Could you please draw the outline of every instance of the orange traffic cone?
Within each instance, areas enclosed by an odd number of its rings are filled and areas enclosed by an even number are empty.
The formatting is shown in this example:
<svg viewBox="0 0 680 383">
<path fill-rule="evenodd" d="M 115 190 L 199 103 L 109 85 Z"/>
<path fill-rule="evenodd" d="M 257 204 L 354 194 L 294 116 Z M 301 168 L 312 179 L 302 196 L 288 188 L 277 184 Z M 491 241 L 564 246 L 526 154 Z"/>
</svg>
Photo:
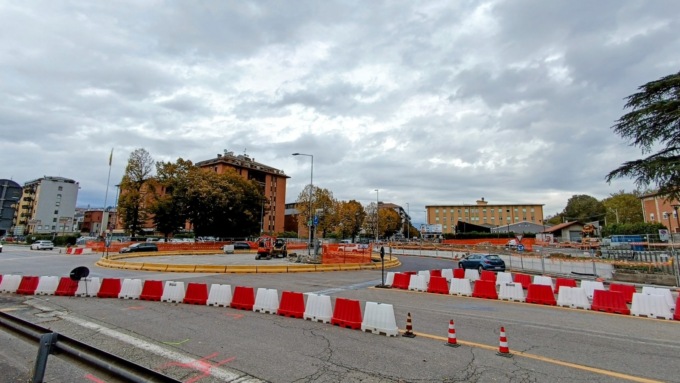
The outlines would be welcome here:
<svg viewBox="0 0 680 383">
<path fill-rule="evenodd" d="M 499 350 L 497 354 L 497 355 L 507 357 L 512 357 L 512 355 L 510 352 L 504 327 L 501 327 L 500 332 L 500 339 Z"/>
<path fill-rule="evenodd" d="M 447 345 L 451 347 L 458 347 L 460 346 L 457 342 L 455 327 L 454 321 L 450 319 L 448 334 L 448 340 Z"/>
<path fill-rule="evenodd" d="M 411 315 L 412 314 L 408 313 L 407 318 L 406 330 L 404 334 L 403 335 L 404 337 L 413 338 L 415 337 L 415 335 L 412 331 L 412 322 Z"/>
</svg>

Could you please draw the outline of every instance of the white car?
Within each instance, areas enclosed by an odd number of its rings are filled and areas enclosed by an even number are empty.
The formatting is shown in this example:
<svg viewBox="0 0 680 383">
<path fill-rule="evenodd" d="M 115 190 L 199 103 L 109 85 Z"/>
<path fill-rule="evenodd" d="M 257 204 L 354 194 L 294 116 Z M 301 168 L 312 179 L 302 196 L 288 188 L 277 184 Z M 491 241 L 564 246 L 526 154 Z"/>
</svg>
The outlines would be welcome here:
<svg viewBox="0 0 680 383">
<path fill-rule="evenodd" d="M 30 245 L 30 250 L 51 250 L 54 248 L 54 244 L 50 241 L 46 240 L 39 240 Z"/>
<path fill-rule="evenodd" d="M 0 254 L 2 252 L 3 246 L 1 242 L 0 245 Z"/>
<path fill-rule="evenodd" d="M 359 244 L 340 244 L 338 247 L 338 251 L 351 252 L 361 252 L 362 250 Z"/>
</svg>

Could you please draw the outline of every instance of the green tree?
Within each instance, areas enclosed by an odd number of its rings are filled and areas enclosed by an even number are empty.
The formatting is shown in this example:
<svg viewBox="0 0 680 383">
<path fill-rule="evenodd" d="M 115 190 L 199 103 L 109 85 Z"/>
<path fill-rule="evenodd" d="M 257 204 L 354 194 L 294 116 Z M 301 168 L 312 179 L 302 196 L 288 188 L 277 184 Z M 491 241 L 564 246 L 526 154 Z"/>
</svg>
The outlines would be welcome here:
<svg viewBox="0 0 680 383">
<path fill-rule="evenodd" d="M 118 203 L 118 210 L 124 226 L 129 233 L 133 236 L 140 232 L 141 224 L 147 220 L 149 215 L 146 204 L 149 197 L 148 193 L 153 192 L 153 185 L 148 182 L 151 178 L 154 165 L 154 161 L 148 152 L 144 149 L 140 148 L 131 153 L 126 166 L 125 172 L 120 184 L 120 188 L 121 192 Z"/>
<path fill-rule="evenodd" d="M 613 193 L 608 197 L 601 201 L 606 210 L 605 222 L 608 224 L 617 223 L 633 223 L 644 222 L 643 213 L 639 197 L 640 197 L 640 193 L 626 193 L 623 189 L 617 193 Z"/>
<path fill-rule="evenodd" d="M 630 140 L 631 146 L 639 147 L 643 154 L 648 154 L 660 147 L 660 150 L 644 158 L 623 163 L 620 167 L 610 172 L 605 178 L 608 183 L 617 178 L 628 177 L 635 178 L 636 186 L 643 187 L 652 184 L 657 186 L 660 194 L 667 195 L 672 199 L 679 199 L 680 195 L 680 72 L 655 80 L 637 88 L 640 91 L 627 97 L 625 107 L 632 110 L 620 118 L 613 127 L 614 131 L 623 138 Z"/>
<path fill-rule="evenodd" d="M 380 236 L 387 238 L 389 238 L 401 230 L 402 226 L 402 219 L 395 209 L 389 208 L 382 208 L 379 210 L 380 230 Z"/>
<path fill-rule="evenodd" d="M 589 222 L 602 220 L 606 211 L 604 205 L 594 197 L 586 195 L 573 195 L 568 201 L 563 213 L 563 218 L 569 221 L 574 221 Z"/>
<path fill-rule="evenodd" d="M 163 233 L 166 238 L 170 235 L 174 234 L 183 229 L 188 218 L 187 204 L 188 178 L 188 174 L 195 168 L 191 161 L 186 161 L 180 158 L 175 163 L 167 162 L 158 162 L 156 165 L 156 178 L 159 188 L 156 192 L 155 200 L 150 208 L 157 231 Z"/>
<path fill-rule="evenodd" d="M 327 189 L 320 188 L 307 185 L 299 194 L 296 202 L 298 213 L 298 219 L 306 224 L 311 221 L 314 216 L 318 216 L 318 224 L 314 230 L 321 230 L 324 237 L 327 232 L 334 230 L 338 223 L 337 207 L 338 203 L 333 196 L 332 192 Z M 312 190 L 311 217 L 310 215 L 310 187 Z"/>
</svg>

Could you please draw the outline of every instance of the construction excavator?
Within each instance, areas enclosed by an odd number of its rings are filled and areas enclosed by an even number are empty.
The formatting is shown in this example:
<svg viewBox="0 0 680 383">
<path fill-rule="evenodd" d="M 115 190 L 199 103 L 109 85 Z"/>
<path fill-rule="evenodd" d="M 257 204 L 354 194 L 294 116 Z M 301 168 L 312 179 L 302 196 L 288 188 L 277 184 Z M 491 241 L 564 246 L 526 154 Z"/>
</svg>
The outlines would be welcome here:
<svg viewBox="0 0 680 383">
<path fill-rule="evenodd" d="M 268 260 L 273 257 L 282 258 L 286 258 L 288 254 L 287 253 L 287 246 L 285 240 L 270 236 L 266 235 L 258 238 L 256 241 L 258 245 L 257 253 L 255 259 L 258 260 L 263 258 Z"/>
</svg>

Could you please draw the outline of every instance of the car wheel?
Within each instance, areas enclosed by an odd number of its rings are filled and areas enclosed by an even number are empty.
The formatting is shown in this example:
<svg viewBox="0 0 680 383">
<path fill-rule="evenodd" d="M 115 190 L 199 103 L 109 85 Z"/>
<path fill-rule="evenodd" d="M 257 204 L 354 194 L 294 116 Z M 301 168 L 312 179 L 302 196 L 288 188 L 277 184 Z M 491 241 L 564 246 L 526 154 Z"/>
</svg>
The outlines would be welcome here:
<svg viewBox="0 0 680 383">
<path fill-rule="evenodd" d="M 458 266 L 460 269 L 464 269 L 464 267 L 463 263 L 459 263 Z"/>
<path fill-rule="evenodd" d="M 483 266 L 480 265 L 478 268 L 478 271 L 481 276 L 482 272 L 483 270 L 484 272 L 484 270 Z"/>
</svg>

